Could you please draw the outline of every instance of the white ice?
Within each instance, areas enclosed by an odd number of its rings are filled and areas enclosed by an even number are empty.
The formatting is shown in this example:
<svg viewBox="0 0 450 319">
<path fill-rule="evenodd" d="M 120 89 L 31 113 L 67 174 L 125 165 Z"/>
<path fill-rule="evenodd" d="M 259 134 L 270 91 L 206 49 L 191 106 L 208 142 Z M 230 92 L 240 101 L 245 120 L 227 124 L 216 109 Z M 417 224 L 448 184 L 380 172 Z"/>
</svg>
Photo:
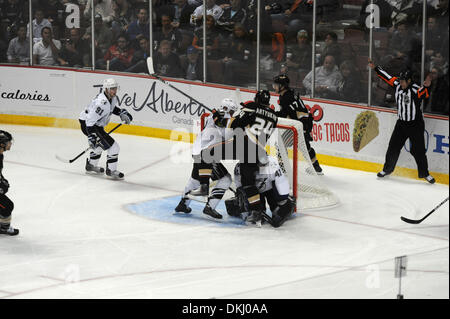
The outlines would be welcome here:
<svg viewBox="0 0 450 319">
<path fill-rule="evenodd" d="M 323 180 L 339 197 L 342 203 L 339 207 L 301 213 L 280 228 L 222 228 L 164 222 L 141 217 L 126 210 L 125 205 L 180 194 L 190 174 L 191 164 L 178 162 L 169 156 L 178 150 L 188 149 L 190 144 L 159 139 L 120 134 L 113 134 L 120 145 L 119 167 L 125 174 L 125 181 L 112 181 L 105 178 L 89 176 L 84 173 L 85 156 L 70 165 L 55 160 L 55 154 L 71 158 L 87 147 L 86 139 L 79 130 L 11 125 L 2 125 L 1 129 L 10 131 L 15 139 L 11 151 L 5 153 L 4 174 L 11 184 L 9 196 L 15 203 L 12 224 L 21 230 L 18 237 L 0 236 L 0 298 L 315 298 L 396 298 L 399 288 L 399 279 L 394 277 L 394 257 L 408 255 L 407 273 L 401 283 L 401 292 L 405 298 L 449 298 L 449 219 L 447 203 L 419 225 L 405 224 L 399 217 L 420 218 L 450 194 L 447 185 L 431 185 L 423 181 L 392 177 L 380 180 L 370 173 L 325 166 Z"/>
</svg>

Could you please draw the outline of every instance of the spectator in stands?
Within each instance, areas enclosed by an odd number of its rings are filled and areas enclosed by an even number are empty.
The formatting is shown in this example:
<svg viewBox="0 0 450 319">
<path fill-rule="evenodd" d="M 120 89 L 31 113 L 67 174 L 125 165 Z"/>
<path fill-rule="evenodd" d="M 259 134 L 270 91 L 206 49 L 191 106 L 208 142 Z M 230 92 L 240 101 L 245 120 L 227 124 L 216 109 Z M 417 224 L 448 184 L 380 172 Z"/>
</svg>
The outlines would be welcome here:
<svg viewBox="0 0 450 319">
<path fill-rule="evenodd" d="M 104 23 L 108 26 L 110 25 L 113 20 L 114 13 L 113 10 L 112 4 L 112 0 L 93 0 L 94 4 L 94 14 L 98 14 L 97 13 L 101 15 Z M 88 21 L 90 21 L 91 15 L 91 1 L 87 1 L 86 4 L 84 12 L 84 18 Z"/>
<path fill-rule="evenodd" d="M 425 101 L 424 107 L 425 111 L 430 111 L 436 113 L 444 114 L 449 115 L 449 87 L 448 74 L 446 75 L 443 74 L 441 69 L 437 67 L 433 67 L 431 70 L 431 85 L 429 88 L 430 97 Z"/>
<path fill-rule="evenodd" d="M 150 44 L 148 39 L 144 37 L 142 37 L 139 41 L 140 49 L 134 52 L 130 67 L 123 71 L 125 72 L 138 73 L 149 73 L 149 72 L 146 61 L 147 59 L 150 55 Z"/>
<path fill-rule="evenodd" d="M 363 91 L 361 84 L 361 75 L 355 64 L 351 60 L 346 60 L 341 63 L 340 68 L 342 79 L 339 83 L 336 92 L 336 99 L 343 101 L 352 102 L 360 102 L 363 96 L 364 89 Z"/>
<path fill-rule="evenodd" d="M 44 11 L 44 17 L 48 19 L 52 26 L 52 30 L 54 35 L 57 28 L 59 32 L 63 31 L 65 26 L 64 23 L 65 6 L 63 4 L 60 0 L 43 0 L 39 2 L 39 7 Z"/>
<path fill-rule="evenodd" d="M 311 70 L 312 64 L 312 47 L 309 38 L 307 30 L 300 30 L 297 34 L 297 44 L 288 45 L 286 57 L 286 64 L 288 68 L 293 69 L 297 69 L 301 71 Z"/>
<path fill-rule="evenodd" d="M 397 28 L 401 23 L 405 23 L 409 24 L 413 26 L 418 25 L 421 21 L 421 16 L 423 9 L 423 4 L 415 0 L 402 0 L 400 1 L 391 1 L 389 2 L 392 7 L 393 12 L 391 13 L 392 27 L 390 28 Z"/>
<path fill-rule="evenodd" d="M 310 26 L 312 19 L 312 6 L 307 5 L 307 1 L 299 0 L 287 0 L 283 1 L 265 1 L 265 9 L 270 15 L 272 20 L 277 20 L 285 24 L 287 28 L 288 37 L 295 36 L 296 32 L 299 30 Z"/>
<path fill-rule="evenodd" d="M 17 30 L 17 25 L 28 22 L 28 2 L 24 2 L 23 0 L 5 0 L 0 7 L 0 16 L 2 27 L 4 27 L 6 32 L 6 36 L 4 39 L 8 41 L 12 39 L 15 35 Z"/>
<path fill-rule="evenodd" d="M 125 34 L 121 34 L 117 39 L 115 44 L 110 47 L 104 57 L 103 60 L 99 60 L 99 67 L 103 69 L 107 66 L 109 60 L 109 70 L 118 71 L 123 71 L 131 66 L 131 64 L 134 52 L 134 48 L 130 46 L 127 36 Z"/>
<path fill-rule="evenodd" d="M 193 29 L 190 23 L 191 16 L 194 11 L 196 7 L 189 4 L 187 0 L 174 0 L 174 4 L 170 4 L 165 7 L 161 9 L 162 14 L 167 14 L 174 18 L 172 23 L 174 27 L 180 29 L 178 30 L 192 31 Z"/>
<path fill-rule="evenodd" d="M 223 13 L 217 22 L 219 29 L 220 30 L 225 33 L 224 36 L 228 36 L 233 33 L 235 23 L 239 23 L 242 25 L 246 24 L 247 13 L 242 6 L 242 0 L 230 0 L 231 5 L 225 8 Z"/>
<path fill-rule="evenodd" d="M 17 33 L 17 37 L 13 38 L 9 43 L 7 54 L 7 58 L 9 63 L 21 63 L 21 64 L 30 62 L 29 56 L 30 52 L 29 51 L 30 47 L 28 38 L 27 37 L 26 29 L 27 29 L 25 25 L 19 25 Z"/>
<path fill-rule="evenodd" d="M 95 48 L 95 53 L 96 59 L 104 57 L 107 51 L 112 44 L 112 32 L 104 25 L 102 15 L 97 13 L 94 18 L 94 26 Z M 90 43 L 91 39 L 91 29 L 89 26 L 82 38 Z M 90 66 L 91 64 L 91 59 L 90 55 L 92 51 L 90 49 L 88 60 L 84 63 Z"/>
<path fill-rule="evenodd" d="M 33 42 L 35 43 L 41 40 L 41 32 L 44 27 L 47 27 L 52 28 L 52 26 L 48 19 L 44 19 L 44 13 L 42 9 L 37 9 L 35 12 L 35 19 L 32 20 L 33 34 Z M 29 23 L 27 29 L 27 34 L 29 34 Z"/>
<path fill-rule="evenodd" d="M 220 36 L 215 27 L 215 18 L 211 15 L 207 15 L 206 20 L 206 53 L 208 58 L 218 58 L 219 54 L 219 44 Z M 203 27 L 200 27 L 194 31 L 194 35 L 192 45 L 198 50 L 203 50 Z"/>
<path fill-rule="evenodd" d="M 153 62 L 155 71 L 158 75 L 162 76 L 173 77 L 182 77 L 183 73 L 180 62 L 179 56 L 175 53 L 171 51 L 171 45 L 170 41 L 164 40 L 160 43 L 159 50 L 155 54 L 153 58 Z"/>
<path fill-rule="evenodd" d="M 428 17 L 427 24 L 426 42 L 425 53 L 426 59 L 426 63 L 430 63 L 431 60 L 439 53 L 443 43 L 445 42 L 445 36 L 437 23 L 437 17 Z M 448 32 L 447 35 L 448 38 Z"/>
<path fill-rule="evenodd" d="M 216 21 L 221 17 L 223 13 L 223 9 L 220 6 L 216 5 L 215 0 L 206 0 L 206 14 L 209 15 L 213 16 L 214 20 L 215 21 Z M 196 26 L 200 26 L 202 22 L 203 10 L 203 4 L 202 4 L 195 9 L 191 16 L 191 25 Z"/>
<path fill-rule="evenodd" d="M 138 12 L 136 21 L 132 22 L 129 26 L 127 30 L 127 35 L 133 47 L 138 48 L 139 46 L 139 42 L 140 38 L 144 37 L 149 38 L 149 20 L 148 9 L 144 8 L 140 8 Z"/>
<path fill-rule="evenodd" d="M 398 24 L 396 32 L 394 32 L 389 44 L 390 53 L 393 58 L 401 59 L 407 68 L 411 69 L 412 63 L 420 61 L 421 55 L 421 42 L 414 32 L 411 28 L 410 24 L 403 22 Z"/>
<path fill-rule="evenodd" d="M 340 66 L 341 58 L 341 49 L 338 43 L 338 37 L 336 33 L 332 31 L 325 34 L 325 45 L 321 53 L 321 57 L 324 57 L 328 55 L 332 55 L 335 59 L 336 64 Z M 320 61 L 323 63 L 323 60 Z"/>
<path fill-rule="evenodd" d="M 439 0 L 438 8 L 436 12 L 435 11 L 435 15 L 438 19 L 438 23 L 442 29 L 443 26 L 444 27 L 448 28 L 449 24 L 448 2 L 448 0 Z"/>
<path fill-rule="evenodd" d="M 248 31 L 249 35 L 251 35 L 256 41 L 257 19 L 258 16 L 257 11 L 257 0 L 248 0 L 246 9 L 247 13 L 246 27 Z M 261 42 L 271 42 L 272 26 L 272 21 L 269 13 L 265 10 L 262 4 L 260 7 L 260 14 L 259 14 L 261 22 L 260 26 L 261 28 Z"/>
<path fill-rule="evenodd" d="M 233 33 L 229 38 L 230 48 L 223 59 L 224 67 L 224 80 L 226 84 L 235 85 L 244 85 L 243 79 L 239 76 L 243 73 L 237 71 L 248 69 L 249 65 L 253 65 L 254 55 L 252 43 L 246 30 L 243 24 L 239 23 L 235 23 Z"/>
<path fill-rule="evenodd" d="M 50 66 L 57 65 L 57 61 L 61 47 L 61 41 L 53 39 L 52 33 L 52 29 L 46 26 L 42 28 L 41 33 L 41 40 L 35 43 L 33 47 L 33 65 L 46 65 Z"/>
<path fill-rule="evenodd" d="M 188 80 L 192 80 L 193 81 L 198 80 L 203 81 L 203 62 L 200 55 L 198 50 L 192 46 L 187 47 L 187 59 L 182 60 L 181 66 L 183 70 L 184 78 Z"/>
<path fill-rule="evenodd" d="M 343 78 L 337 66 L 336 65 L 334 57 L 330 55 L 325 57 L 323 65 L 315 68 L 315 91 L 316 95 L 320 97 L 327 98 L 331 95 L 336 94 L 338 85 L 343 79 Z M 309 94 L 311 93 L 312 81 L 312 71 L 310 71 L 303 80 L 303 84 L 306 90 Z"/>
<path fill-rule="evenodd" d="M 180 31 L 172 25 L 172 18 L 167 14 L 162 14 L 161 19 L 161 27 L 157 29 L 154 33 L 153 38 L 154 43 L 158 46 L 163 40 L 167 40 L 171 42 L 172 46 L 172 50 L 180 54 L 182 41 L 182 36 Z"/>
<path fill-rule="evenodd" d="M 132 7 L 129 4 L 127 0 L 113 0 L 112 3 L 113 15 L 113 19 L 111 24 L 111 28 L 113 33 L 113 38 L 115 38 L 121 33 L 127 31 L 128 27 L 132 21 L 136 20 Z"/>
<path fill-rule="evenodd" d="M 60 53 L 58 60 L 61 66 L 67 66 L 80 68 L 84 66 L 84 62 L 88 59 L 89 55 L 90 45 L 87 41 L 82 39 L 80 33 L 80 29 L 76 28 L 72 28 L 70 31 L 70 38 L 66 40 L 64 45 Z"/>
</svg>

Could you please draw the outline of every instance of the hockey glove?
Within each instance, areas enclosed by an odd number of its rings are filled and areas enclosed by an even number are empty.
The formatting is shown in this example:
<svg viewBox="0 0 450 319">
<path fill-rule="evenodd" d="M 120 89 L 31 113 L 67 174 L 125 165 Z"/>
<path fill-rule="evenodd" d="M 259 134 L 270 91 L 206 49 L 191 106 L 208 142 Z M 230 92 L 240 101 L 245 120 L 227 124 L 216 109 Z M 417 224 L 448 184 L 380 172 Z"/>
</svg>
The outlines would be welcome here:
<svg viewBox="0 0 450 319">
<path fill-rule="evenodd" d="M 216 125 L 220 127 L 224 127 L 225 122 L 224 119 L 225 113 L 220 111 L 214 110 L 212 111 L 213 115 L 213 120 Z"/>
<path fill-rule="evenodd" d="M 88 140 L 89 146 L 93 149 L 95 149 L 97 146 L 98 142 L 98 138 L 96 134 L 94 133 L 92 133 L 88 135 Z"/>
<path fill-rule="evenodd" d="M 128 112 L 124 109 L 122 109 L 119 115 L 121 120 L 122 121 L 126 123 L 124 124 L 129 124 L 132 120 L 133 119 L 130 113 Z"/>
<path fill-rule="evenodd" d="M 9 183 L 5 178 L 1 177 L 0 180 L 0 194 L 6 194 L 8 191 L 9 187 Z"/>
</svg>

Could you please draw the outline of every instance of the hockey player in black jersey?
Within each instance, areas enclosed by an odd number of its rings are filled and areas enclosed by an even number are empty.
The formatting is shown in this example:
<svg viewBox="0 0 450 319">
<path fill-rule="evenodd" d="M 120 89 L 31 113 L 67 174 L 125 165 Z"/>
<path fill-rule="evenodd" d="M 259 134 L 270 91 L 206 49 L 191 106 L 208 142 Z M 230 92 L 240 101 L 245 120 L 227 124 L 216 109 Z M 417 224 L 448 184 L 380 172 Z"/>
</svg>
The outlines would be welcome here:
<svg viewBox="0 0 450 319">
<path fill-rule="evenodd" d="M 279 99 L 280 110 L 276 113 L 278 117 L 297 120 L 303 123 L 304 137 L 309 155 L 314 168 L 318 175 L 323 175 L 323 172 L 317 159 L 315 151 L 310 144 L 312 140 L 311 132 L 313 127 L 313 120 L 312 116 L 298 95 L 295 95 L 294 91 L 289 86 L 290 81 L 286 74 L 281 74 L 274 78 L 273 88 L 275 89 L 276 93 L 280 94 Z M 287 131 L 283 134 L 292 134 L 292 131 Z"/>
<path fill-rule="evenodd" d="M 274 110 L 270 109 L 270 93 L 266 90 L 259 90 L 255 96 L 254 101 L 249 101 L 241 104 L 242 108 L 238 115 L 224 122 L 221 118 L 216 116 L 215 120 L 218 126 L 226 124 L 228 127 L 233 129 L 233 159 L 237 159 L 240 161 L 241 179 L 243 190 L 248 200 L 250 213 L 247 219 L 247 223 L 260 224 L 264 209 L 259 192 L 255 184 L 255 177 L 260 165 L 265 165 L 268 161 L 268 156 L 264 149 L 267 141 L 277 125 L 277 117 Z M 225 149 L 223 159 L 232 159 L 227 156 L 230 152 Z"/>
<path fill-rule="evenodd" d="M 5 195 L 8 191 L 9 187 L 9 182 L 4 177 L 2 173 L 3 165 L 3 152 L 10 150 L 12 143 L 12 135 L 8 132 L 0 130 L 0 234 L 6 234 L 4 235 L 14 236 L 19 234 L 19 230 L 14 228 L 10 226 L 11 220 L 11 215 L 14 208 L 14 203 Z"/>
</svg>

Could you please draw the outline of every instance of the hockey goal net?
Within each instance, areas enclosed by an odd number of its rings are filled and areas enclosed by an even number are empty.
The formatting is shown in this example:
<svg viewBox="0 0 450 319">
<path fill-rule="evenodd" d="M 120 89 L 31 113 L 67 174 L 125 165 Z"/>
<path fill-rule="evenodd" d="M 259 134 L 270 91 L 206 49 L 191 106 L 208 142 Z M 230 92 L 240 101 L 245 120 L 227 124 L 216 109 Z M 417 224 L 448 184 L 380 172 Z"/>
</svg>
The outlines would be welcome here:
<svg viewBox="0 0 450 319">
<path fill-rule="evenodd" d="M 266 148 L 268 154 L 276 158 L 280 167 L 289 180 L 291 190 L 291 194 L 296 200 L 296 211 L 302 210 L 328 207 L 338 205 L 340 201 L 335 194 L 328 189 L 316 172 L 309 156 L 303 132 L 303 124 L 299 121 L 279 117 L 277 127 L 268 141 Z M 203 129 L 205 118 L 211 114 L 207 113 L 202 115 L 201 120 L 201 129 Z"/>
<path fill-rule="evenodd" d="M 296 200 L 297 206 L 297 211 L 301 210 L 328 207 L 338 205 L 339 201 L 336 195 L 328 189 L 316 172 L 309 156 L 303 132 L 303 124 L 299 121 L 282 118 L 278 118 L 278 125 L 268 144 L 270 156 L 276 156 L 279 164 L 283 171 L 289 178 L 292 194 Z"/>
</svg>

